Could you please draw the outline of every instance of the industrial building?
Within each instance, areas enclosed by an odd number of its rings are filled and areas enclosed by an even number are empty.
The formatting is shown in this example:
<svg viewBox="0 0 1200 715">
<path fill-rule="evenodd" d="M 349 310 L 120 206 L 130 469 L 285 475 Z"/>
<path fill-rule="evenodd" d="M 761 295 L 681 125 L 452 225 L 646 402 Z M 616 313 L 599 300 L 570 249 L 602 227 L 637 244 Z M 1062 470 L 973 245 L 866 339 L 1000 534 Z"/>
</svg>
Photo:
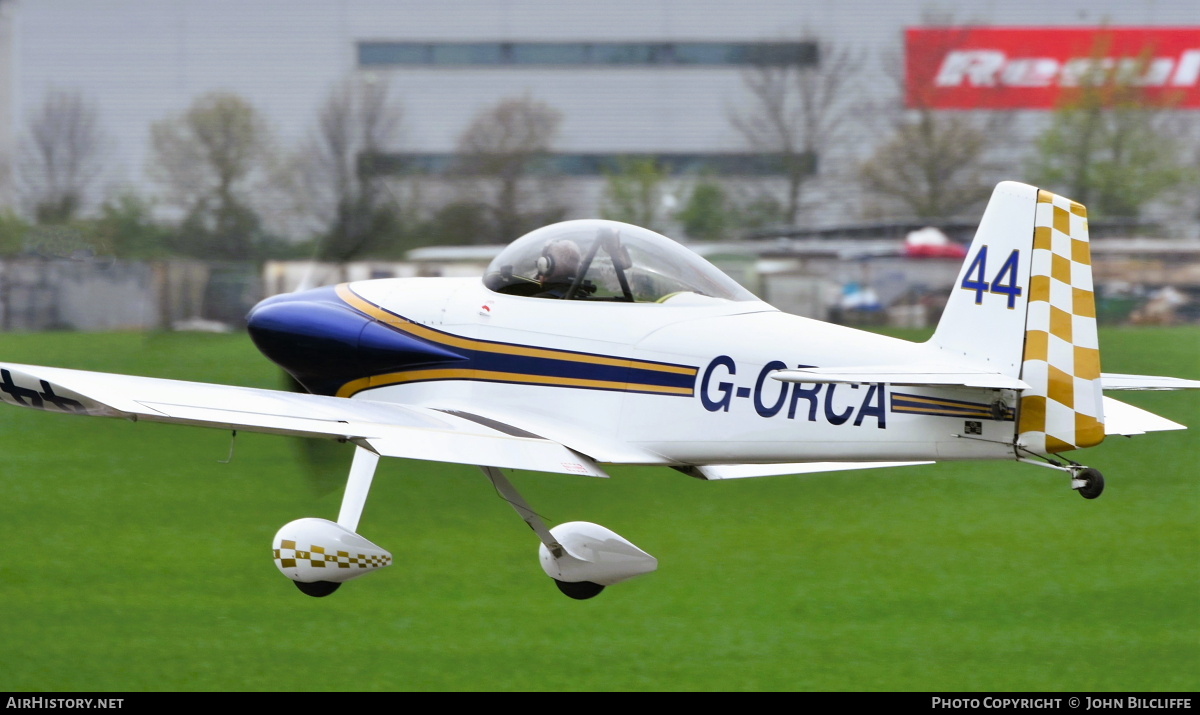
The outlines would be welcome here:
<svg viewBox="0 0 1200 715">
<path fill-rule="evenodd" d="M 528 96 L 555 108 L 563 117 L 552 147 L 571 217 L 596 215 L 602 172 L 622 156 L 654 156 L 672 169 L 677 193 L 702 171 L 767 183 L 777 178 L 730 118 L 754 105 L 746 85 L 746 68 L 766 62 L 821 68 L 835 50 L 854 54 L 858 71 L 844 78 L 843 134 L 814 153 L 815 178 L 806 185 L 803 222 L 817 226 L 848 223 L 889 211 L 864 195 L 854 178 L 854 167 L 887 138 L 888 122 L 906 93 L 904 67 L 918 48 L 906 47 L 905 33 L 915 28 L 999 27 L 1057 31 L 1097 27 L 1172 30 L 1198 27 L 1195 0 L 1065 0 L 1050 4 L 1024 0 L 936 3 L 923 0 L 818 2 L 787 0 L 614 0 L 602 4 L 545 0 L 254 0 L 0 0 L 0 153 L 11 165 L 32 113 L 52 90 L 79 91 L 96 109 L 111 146 L 99 193 L 126 184 L 153 193 L 146 169 L 150 124 L 180 113 L 205 92 L 230 91 L 245 97 L 267 118 L 282 149 L 298 150 L 315 125 L 318 109 L 333 87 L 349 76 L 386 84 L 403 112 L 402 129 L 393 152 L 436 173 L 456 151 L 463 131 L 480 112 L 506 98 Z M 1042 126 L 1048 109 L 1017 107 L 1014 140 L 1027 143 Z M 1005 144 L 995 178 L 1019 178 L 1024 167 Z M 1003 71 L 1038 69 L 1044 44 Z M 1177 57 L 1177 78 L 1189 79 L 1186 61 Z M 0 197 L 13 202 L 11 180 Z M 1200 83 L 1179 87 L 1195 95 Z"/>
<path fill-rule="evenodd" d="M 763 146 L 756 146 L 733 121 L 757 106 L 747 79 L 762 66 L 786 66 L 822 73 L 839 55 L 853 58 L 853 70 L 837 77 L 837 130 L 811 151 L 811 170 L 796 223 L 770 234 L 742 235 L 742 246 L 725 251 L 726 266 L 783 309 L 826 318 L 837 304 L 837 293 L 860 278 L 889 304 L 917 288 L 937 292 L 953 279 L 955 261 L 907 262 L 898 252 L 910 214 L 864 189 L 855 169 L 892 137 L 897 119 L 923 102 L 939 112 L 1006 116 L 987 163 L 988 181 L 1025 178 L 1029 148 L 1045 128 L 1060 92 L 1089 67 L 1086 46 L 1100 27 L 1126 46 L 1113 52 L 1143 58 L 1138 82 L 1174 92 L 1184 146 L 1200 146 L 1200 21 L 1195 0 L 1064 0 L 1050 4 L 1024 0 L 954 2 L 845 0 L 836 4 L 787 0 L 612 0 L 603 4 L 541 0 L 102 0 L 0 0 L 0 208 L 21 206 L 13 170 L 35 113 L 52 92 L 76 92 L 94 108 L 106 139 L 103 175 L 95 182 L 90 207 L 125 187 L 151 197 L 162 190 L 147 170 L 152 124 L 182 113 L 206 92 L 232 92 L 246 99 L 267 119 L 280 153 L 301 152 L 330 93 L 348 79 L 385 86 L 401 113 L 401 128 L 387 154 L 435 183 L 452 165 L 463 134 L 480 114 L 505 99 L 526 97 L 553 108 L 562 118 L 551 144 L 552 188 L 572 219 L 600 214 L 605 175 L 627 157 L 651 157 L 670 170 L 661 208 L 668 218 L 700 176 L 714 175 L 750 191 L 779 190 L 787 182 Z M 1126 265 L 1100 274 L 1106 281 L 1154 290 L 1181 279 L 1185 290 L 1200 291 L 1191 270 L 1200 233 L 1200 202 L 1194 189 L 1150 206 L 1146 218 L 1158 223 L 1157 235 L 1115 233 L 1109 266 Z M 1147 252 L 1148 239 L 1182 240 Z M 979 214 L 967 211 L 960 222 L 973 226 Z M 429 269 L 419 256 L 414 270 Z"/>
</svg>

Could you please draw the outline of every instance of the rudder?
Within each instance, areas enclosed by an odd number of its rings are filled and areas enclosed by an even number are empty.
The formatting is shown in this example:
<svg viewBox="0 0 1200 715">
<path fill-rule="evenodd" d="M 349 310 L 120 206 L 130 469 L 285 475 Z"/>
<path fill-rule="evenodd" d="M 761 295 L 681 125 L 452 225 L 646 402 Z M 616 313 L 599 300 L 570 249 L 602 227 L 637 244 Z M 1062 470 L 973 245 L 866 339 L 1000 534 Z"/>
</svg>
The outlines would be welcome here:
<svg viewBox="0 0 1200 715">
<path fill-rule="evenodd" d="M 1038 192 L 1034 227 L 1026 334 L 1021 378 L 1033 388 L 1022 393 L 1018 422 L 1018 443 L 1037 453 L 1055 453 L 1098 445 L 1104 438 L 1102 385 L 1100 379 L 1100 357 L 1086 209 L 1078 203 L 1044 190 Z"/>
</svg>

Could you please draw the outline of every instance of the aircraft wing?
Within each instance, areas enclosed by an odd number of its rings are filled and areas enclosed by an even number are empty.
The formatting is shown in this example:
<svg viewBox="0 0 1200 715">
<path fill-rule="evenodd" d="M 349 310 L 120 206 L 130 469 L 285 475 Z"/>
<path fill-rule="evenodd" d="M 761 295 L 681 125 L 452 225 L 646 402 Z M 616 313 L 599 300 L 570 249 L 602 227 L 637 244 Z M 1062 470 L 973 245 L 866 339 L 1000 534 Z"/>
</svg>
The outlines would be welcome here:
<svg viewBox="0 0 1200 715">
<path fill-rule="evenodd" d="M 1200 389 L 1200 381 L 1171 377 L 1144 375 L 1101 373 L 1101 388 L 1106 391 L 1111 390 L 1167 390 Z"/>
<path fill-rule="evenodd" d="M 856 367 L 805 368 L 780 370 L 771 374 L 774 379 L 786 382 L 813 383 L 885 383 L 897 385 L 968 387 L 1023 390 L 1029 388 L 1028 384 L 1018 379 L 995 372 L 963 370 L 961 366 L 936 367 L 924 366 L 866 366 Z"/>
<path fill-rule="evenodd" d="M 608 476 L 593 460 L 553 441 L 497 423 L 486 423 L 430 408 L 271 390 L 15 364 L 0 364 L 0 401 L 54 412 L 113 417 L 275 434 L 328 438 L 352 442 L 385 456 L 602 477 Z"/>
</svg>

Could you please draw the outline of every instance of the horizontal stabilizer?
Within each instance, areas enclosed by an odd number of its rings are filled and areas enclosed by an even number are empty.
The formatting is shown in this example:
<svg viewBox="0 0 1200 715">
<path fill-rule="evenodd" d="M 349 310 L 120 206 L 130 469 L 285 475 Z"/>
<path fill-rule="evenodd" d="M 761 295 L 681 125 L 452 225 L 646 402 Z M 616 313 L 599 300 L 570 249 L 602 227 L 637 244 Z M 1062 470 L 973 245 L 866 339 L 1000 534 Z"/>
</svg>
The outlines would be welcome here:
<svg viewBox="0 0 1200 715">
<path fill-rule="evenodd" d="M 1169 390 L 1200 389 L 1200 381 L 1171 377 L 1123 374 L 1101 373 L 1101 382 L 1103 390 Z"/>
<path fill-rule="evenodd" d="M 1186 427 L 1163 417 L 1106 396 L 1103 400 L 1103 407 L 1105 418 L 1105 435 L 1111 435 L 1132 436 L 1157 431 L 1166 431 L 1186 429 Z"/>
<path fill-rule="evenodd" d="M 779 381 L 801 383 L 884 383 L 896 385 L 962 387 L 1023 390 L 1030 387 L 1020 379 L 995 372 L 979 371 L 965 371 L 956 366 L 942 369 L 925 366 L 918 368 L 906 366 L 870 366 L 858 367 L 805 368 L 781 370 L 771 374 Z"/>
<path fill-rule="evenodd" d="M 686 474 L 706 480 L 721 480 L 818 473 L 827 472 L 934 464 L 930 461 L 914 461 L 910 462 L 826 462 L 767 464 L 713 465 L 678 468 Z"/>
</svg>

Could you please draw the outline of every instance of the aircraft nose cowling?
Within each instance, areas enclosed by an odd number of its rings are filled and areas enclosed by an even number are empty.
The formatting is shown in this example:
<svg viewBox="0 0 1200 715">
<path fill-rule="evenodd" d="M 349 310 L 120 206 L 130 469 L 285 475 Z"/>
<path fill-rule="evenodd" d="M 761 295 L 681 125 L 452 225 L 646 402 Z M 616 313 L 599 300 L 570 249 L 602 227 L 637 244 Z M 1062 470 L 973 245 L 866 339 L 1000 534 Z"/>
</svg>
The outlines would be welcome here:
<svg viewBox="0 0 1200 715">
<path fill-rule="evenodd" d="M 251 338 L 262 353 L 289 373 L 309 391 L 318 394 L 334 395 L 346 383 L 372 376 L 424 366 L 462 361 L 463 357 L 400 331 L 354 309 L 338 299 L 331 288 L 268 298 L 253 309 L 246 320 Z"/>
</svg>

